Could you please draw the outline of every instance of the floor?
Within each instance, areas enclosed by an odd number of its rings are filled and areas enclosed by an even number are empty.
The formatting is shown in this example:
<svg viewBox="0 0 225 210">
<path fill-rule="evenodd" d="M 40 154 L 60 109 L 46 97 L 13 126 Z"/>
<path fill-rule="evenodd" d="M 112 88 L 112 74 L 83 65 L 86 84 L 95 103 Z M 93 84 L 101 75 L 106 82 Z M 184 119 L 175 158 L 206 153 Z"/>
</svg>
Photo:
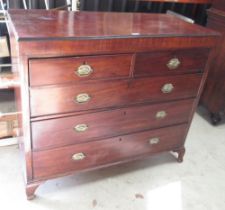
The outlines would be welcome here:
<svg viewBox="0 0 225 210">
<path fill-rule="evenodd" d="M 165 210 L 221 210 L 225 209 L 225 139 L 225 123 L 214 128 L 198 114 L 196 114 L 187 139 L 186 148 L 187 150 L 183 164 L 177 163 L 173 155 L 169 153 L 154 156 L 147 159 L 105 169 L 56 179 L 47 182 L 39 187 L 36 193 L 37 197 L 32 201 L 27 201 L 24 194 L 20 163 L 17 146 L 4 147 L 0 147 L 0 209 L 9 210 L 14 210 L 18 209 L 25 210 L 88 210 L 92 209 L 97 210 Z"/>
</svg>

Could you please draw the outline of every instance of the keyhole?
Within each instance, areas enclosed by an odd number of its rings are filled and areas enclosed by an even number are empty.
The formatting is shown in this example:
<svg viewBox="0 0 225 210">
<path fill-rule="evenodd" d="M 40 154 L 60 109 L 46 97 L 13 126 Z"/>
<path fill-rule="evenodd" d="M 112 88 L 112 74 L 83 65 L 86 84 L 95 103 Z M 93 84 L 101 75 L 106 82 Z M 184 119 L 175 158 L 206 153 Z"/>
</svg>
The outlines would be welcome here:
<svg viewBox="0 0 225 210">
<path fill-rule="evenodd" d="M 119 141 L 122 141 L 122 138 L 119 138 Z"/>
<path fill-rule="evenodd" d="M 124 115 L 126 115 L 126 111 L 124 111 Z"/>
</svg>

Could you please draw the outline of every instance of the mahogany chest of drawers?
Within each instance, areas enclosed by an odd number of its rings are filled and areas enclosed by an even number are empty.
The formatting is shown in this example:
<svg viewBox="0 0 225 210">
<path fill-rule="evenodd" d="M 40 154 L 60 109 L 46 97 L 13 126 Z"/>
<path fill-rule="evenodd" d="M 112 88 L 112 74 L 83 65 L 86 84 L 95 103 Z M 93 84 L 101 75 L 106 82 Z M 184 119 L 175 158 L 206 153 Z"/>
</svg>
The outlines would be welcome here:
<svg viewBox="0 0 225 210">
<path fill-rule="evenodd" d="M 21 127 L 21 140 L 20 145 L 24 155 L 24 167 L 27 197 L 31 199 L 40 183 L 48 179 L 81 171 L 95 169 L 149 156 L 156 153 L 168 151 L 178 152 L 178 161 L 182 163 L 184 152 L 184 142 L 207 75 L 207 63 L 217 39 L 218 34 L 208 29 L 184 22 L 170 15 L 119 13 L 76 12 L 54 11 L 28 11 L 10 10 L 9 15 L 9 27 L 12 49 L 12 56 L 20 75 L 21 87 L 17 90 L 18 106 L 22 113 L 20 121 Z"/>
</svg>

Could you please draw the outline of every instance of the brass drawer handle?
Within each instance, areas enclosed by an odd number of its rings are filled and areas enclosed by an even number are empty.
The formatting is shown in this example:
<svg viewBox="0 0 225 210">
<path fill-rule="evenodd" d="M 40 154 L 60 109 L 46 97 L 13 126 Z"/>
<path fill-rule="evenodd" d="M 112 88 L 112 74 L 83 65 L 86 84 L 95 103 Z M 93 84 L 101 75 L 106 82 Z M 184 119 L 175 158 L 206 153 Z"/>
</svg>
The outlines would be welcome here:
<svg viewBox="0 0 225 210">
<path fill-rule="evenodd" d="M 158 144 L 160 141 L 161 140 L 157 137 L 156 137 L 149 139 L 149 144 L 152 145 Z"/>
<path fill-rule="evenodd" d="M 79 124 L 75 126 L 74 129 L 76 132 L 84 132 L 88 130 L 88 125 L 84 124 Z"/>
<path fill-rule="evenodd" d="M 78 94 L 75 99 L 77 103 L 84 103 L 88 102 L 91 98 L 89 94 L 85 93 L 80 93 L 82 94 Z"/>
<path fill-rule="evenodd" d="M 89 65 L 85 64 L 80 66 L 79 66 L 75 72 L 79 77 L 86 77 L 90 75 L 93 71 L 92 67 Z"/>
<path fill-rule="evenodd" d="M 162 110 L 164 111 L 158 111 L 155 116 L 157 120 L 158 119 L 162 119 L 166 117 L 167 115 L 166 111 Z"/>
<path fill-rule="evenodd" d="M 171 93 L 172 92 L 174 88 L 173 84 L 169 83 L 166 84 L 165 83 L 161 89 L 162 92 L 166 94 L 167 93 Z"/>
<path fill-rule="evenodd" d="M 173 58 L 170 60 L 169 61 L 167 64 L 167 67 L 171 70 L 175 70 L 176 69 L 180 66 L 181 62 L 178 58 Z"/>
<path fill-rule="evenodd" d="M 81 152 L 82 153 L 77 153 L 73 155 L 72 156 L 72 160 L 77 161 L 78 161 L 82 160 L 86 158 L 86 155 L 85 154 Z"/>
</svg>

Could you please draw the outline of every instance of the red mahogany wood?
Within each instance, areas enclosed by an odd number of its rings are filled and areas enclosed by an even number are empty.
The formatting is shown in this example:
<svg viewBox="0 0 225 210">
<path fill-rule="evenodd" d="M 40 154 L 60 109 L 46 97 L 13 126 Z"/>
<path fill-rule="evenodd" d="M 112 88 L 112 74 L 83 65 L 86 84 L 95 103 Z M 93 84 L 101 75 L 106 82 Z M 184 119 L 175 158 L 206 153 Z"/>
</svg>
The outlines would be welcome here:
<svg viewBox="0 0 225 210">
<path fill-rule="evenodd" d="M 213 3 L 212 8 L 222 11 L 225 11 L 225 1 L 223 0 L 213 0 Z"/>
<path fill-rule="evenodd" d="M 30 60 L 30 86 L 36 86 L 56 84 L 74 82 L 78 82 L 97 79 L 114 78 L 125 77 L 129 77 L 132 58 L 132 55 L 115 55 L 111 56 L 89 56 L 77 57 L 61 58 L 39 59 L 34 59 Z M 81 64 L 86 64 L 90 66 L 94 71 L 88 76 L 83 77 L 79 77 L 76 72 L 79 66 L 83 65 Z M 115 68 L 120 70 L 115 72 Z"/>
<path fill-rule="evenodd" d="M 39 152 L 33 152 L 34 170 L 34 178 L 37 179 L 55 175 L 66 172 L 74 170 L 80 170 L 122 160 L 134 156 L 139 156 L 143 155 L 147 153 L 150 154 L 164 151 L 169 150 L 175 147 L 180 144 L 182 138 L 183 138 L 186 124 L 174 127 L 170 127 L 157 130 L 149 131 L 107 139 L 103 141 L 98 141 L 70 146 L 57 149 L 41 151 Z M 78 161 L 72 160 L 72 155 L 78 153 L 82 153 L 86 154 L 86 158 L 82 160 Z M 152 145 L 149 143 L 150 139 L 158 137 L 160 142 Z"/>
<path fill-rule="evenodd" d="M 86 12 L 75 12 L 32 10 L 27 11 L 11 10 L 9 13 L 9 24 L 14 23 L 10 25 L 12 33 L 16 29 L 15 38 L 20 41 L 20 55 L 29 57 L 32 55 L 36 57 L 67 56 L 81 55 L 108 54 L 138 52 L 147 52 L 165 49 L 204 48 L 213 47 L 218 34 L 211 30 L 182 21 L 172 15 L 158 14 L 122 13 Z M 38 28 L 32 25 L 38 22 Z M 43 54 L 43 46 L 45 46 L 45 53 Z M 68 28 L 73 29 L 80 29 L 78 30 L 68 30 Z M 66 40 L 67 45 L 64 44 Z"/>
<path fill-rule="evenodd" d="M 210 69 L 209 74 L 203 94 L 201 99 L 201 103 L 207 108 L 210 114 L 212 124 L 217 125 L 221 120 L 224 114 L 223 113 L 225 110 L 225 64 L 224 60 L 225 50 L 225 1 L 215 1 L 215 5 L 208 11 L 208 20 L 207 27 L 211 28 L 218 31 L 223 35 L 219 42 L 217 47 L 217 51 Z"/>
<path fill-rule="evenodd" d="M 200 26 L 193 25 L 179 19 L 172 15 L 164 14 L 129 13 L 111 12 L 112 13 L 104 12 L 79 12 L 57 11 L 35 10 L 11 10 L 9 12 L 11 20 L 12 18 L 14 28 L 16 28 L 16 38 L 20 41 L 53 40 L 51 39 L 60 40 L 70 40 L 72 39 L 77 40 L 86 39 L 90 40 L 97 39 L 131 38 L 164 37 L 175 37 L 179 36 L 184 37 L 209 36 L 214 36 L 215 32 Z M 34 23 L 38 23 L 38 27 L 33 27 Z"/>
<path fill-rule="evenodd" d="M 125 161 L 146 157 L 151 154 L 166 151 L 178 151 L 178 160 L 182 161 L 184 153 L 184 142 L 207 75 L 208 64 L 205 71 L 203 62 L 208 48 L 211 57 L 213 56 L 212 49 L 217 41 L 218 33 L 202 27 L 184 22 L 171 15 L 159 14 L 146 14 L 91 12 L 40 11 L 32 10 L 26 11 L 10 10 L 8 16 L 8 26 L 13 57 L 19 60 L 18 70 L 21 83 L 17 96 L 21 96 L 21 103 L 20 107 L 23 115 L 20 120 L 23 138 L 20 145 L 21 151 L 23 152 L 25 179 L 28 198 L 32 196 L 40 180 L 44 181 L 55 177 L 82 170 L 91 170 L 121 163 Z M 194 53 L 198 51 L 204 53 L 199 53 L 197 61 L 190 59 L 183 74 L 178 75 L 158 74 L 134 75 L 135 60 L 136 56 L 155 53 L 160 52 L 166 56 L 169 51 L 180 51 L 184 52 L 190 50 Z M 96 57 L 92 62 L 97 63 L 97 56 L 101 59 L 98 64 L 100 69 L 113 63 L 105 57 L 110 56 L 118 56 L 118 68 L 111 69 L 107 72 L 103 71 L 92 80 L 88 78 L 80 80 L 70 80 L 66 70 L 60 71 L 71 65 L 63 61 L 69 57 L 74 59 L 83 56 L 91 58 Z M 93 130 L 92 135 L 84 134 L 90 139 L 86 143 L 84 138 L 76 138 L 77 142 L 70 137 L 70 133 L 64 133 L 64 127 L 72 125 L 74 120 L 88 119 L 93 124 L 94 120 L 98 125 L 104 125 L 107 131 L 100 126 Z M 158 123 L 152 120 L 147 127 L 144 122 L 149 113 L 153 113 L 155 109 L 165 106 L 169 114 Z M 76 94 L 85 92 L 91 93 L 91 100 L 85 104 L 75 104 L 73 100 Z M 60 138 L 56 138 L 57 145 L 47 137 L 39 138 L 41 132 L 49 132 L 58 129 Z M 71 162 L 71 155 L 82 150 L 88 154 L 87 159 L 77 163 Z M 174 88 L 171 94 L 162 94 L 161 89 L 165 83 L 173 83 Z M 133 123 L 140 119 L 138 125 L 124 120 L 125 125 L 118 121 L 118 126 L 111 122 L 115 119 L 124 118 L 129 119 L 133 116 Z M 124 56 L 132 56 L 132 60 L 129 64 L 130 71 L 125 71 L 127 65 L 124 61 Z M 57 66 L 55 71 L 50 70 L 54 64 L 43 66 L 42 61 L 54 61 Z M 153 145 L 149 147 L 147 139 L 159 136 L 161 140 L 159 144 L 154 138 Z M 201 74 L 194 73 L 189 67 L 200 65 L 194 69 L 200 68 Z M 120 115 L 105 117 L 102 113 L 120 113 Z M 35 60 L 35 75 L 31 76 L 30 74 L 34 66 L 30 65 Z M 38 78 L 37 86 L 30 86 L 30 77 L 34 82 Z M 151 107 L 144 113 L 139 107 Z M 183 125 L 174 125 L 174 121 L 184 123 Z M 181 100 L 190 98 L 184 105 Z M 45 73 L 36 73 L 43 68 Z M 108 128 L 104 122 L 110 122 Z M 126 118 L 124 113 L 120 110 L 126 110 Z M 162 68 L 154 64 L 156 69 Z M 64 64 L 58 64 L 60 59 Z M 40 79 L 46 73 L 47 77 Z M 143 131 L 151 127 L 152 130 Z M 40 150 L 33 150 L 37 146 Z M 172 107 L 168 104 L 177 104 Z M 139 115 L 136 110 L 141 110 Z M 142 69 L 136 68 L 136 72 Z M 185 57 L 183 63 L 187 62 Z M 188 55 L 192 56 L 191 51 Z"/>
<path fill-rule="evenodd" d="M 147 37 L 143 38 L 136 39 L 136 37 L 131 38 L 111 39 L 101 39 L 87 40 L 83 39 L 79 40 L 66 40 L 68 47 L 63 48 L 62 52 L 62 46 L 65 41 L 52 39 L 53 40 L 46 40 L 28 41 L 30 42 L 22 41 L 21 44 L 21 53 L 24 53 L 20 56 L 30 57 L 32 54 L 34 58 L 35 57 L 43 58 L 45 57 L 42 52 L 43 50 L 40 44 L 40 42 L 46 47 L 48 56 L 47 57 L 65 56 L 84 55 L 92 55 L 115 54 L 115 51 L 120 54 L 120 53 L 141 52 L 151 52 L 165 50 L 170 50 L 202 48 L 210 48 L 214 47 L 216 38 L 220 34 L 214 32 L 214 35 L 210 36 L 197 36 L 191 37 L 191 35 L 187 36 L 182 36 L 178 39 L 175 35 L 159 37 L 151 37 L 151 39 Z M 205 34 L 209 34 L 206 31 Z"/>
<path fill-rule="evenodd" d="M 36 190 L 40 185 L 41 184 L 43 183 L 41 182 L 33 182 L 35 183 L 31 183 L 27 185 L 26 190 L 27 199 L 30 200 L 34 199 L 35 198 L 35 194 L 34 194 Z"/>
<path fill-rule="evenodd" d="M 36 150 L 50 149 L 51 148 L 91 141 L 98 139 L 102 139 L 107 137 L 125 134 L 152 128 L 164 127 L 164 126 L 188 122 L 188 117 L 194 100 L 183 100 L 179 101 L 159 104 L 125 108 L 102 112 L 71 117 L 61 118 L 37 122 L 32 123 L 32 129 L 33 149 Z M 79 124 L 85 124 L 88 126 L 88 130 L 84 132 L 75 132 L 74 127 Z M 165 111 L 167 114 L 165 118 L 157 120 L 156 115 L 158 111 Z"/>
<path fill-rule="evenodd" d="M 72 85 L 52 87 L 32 88 L 30 89 L 31 101 L 31 117 L 76 111 L 81 111 L 106 107 L 116 107 L 124 105 L 141 103 L 146 102 L 161 102 L 169 100 L 182 99 L 196 96 L 196 92 L 199 87 L 202 74 L 197 74 L 195 75 L 184 75 L 169 77 L 145 78 L 133 80 L 107 81 L 99 83 L 100 82 L 95 82 L 78 85 Z M 87 103 L 80 104 L 75 101 L 76 96 L 82 93 L 87 93 L 91 98 Z M 170 93 L 162 93 L 161 89 L 164 85 L 169 83 L 174 85 L 174 90 Z"/>
<path fill-rule="evenodd" d="M 147 53 L 143 53 L 137 54 L 135 65 L 135 70 L 134 74 L 135 76 L 144 75 L 148 75 L 152 76 L 159 75 L 168 75 L 190 73 L 198 72 L 202 72 L 205 66 L 207 58 L 208 58 L 209 50 L 205 49 L 191 49 L 189 50 L 182 50 L 161 52 Z M 169 69 L 167 65 L 172 58 L 176 58 L 180 60 L 180 65 L 175 69 Z"/>
</svg>

